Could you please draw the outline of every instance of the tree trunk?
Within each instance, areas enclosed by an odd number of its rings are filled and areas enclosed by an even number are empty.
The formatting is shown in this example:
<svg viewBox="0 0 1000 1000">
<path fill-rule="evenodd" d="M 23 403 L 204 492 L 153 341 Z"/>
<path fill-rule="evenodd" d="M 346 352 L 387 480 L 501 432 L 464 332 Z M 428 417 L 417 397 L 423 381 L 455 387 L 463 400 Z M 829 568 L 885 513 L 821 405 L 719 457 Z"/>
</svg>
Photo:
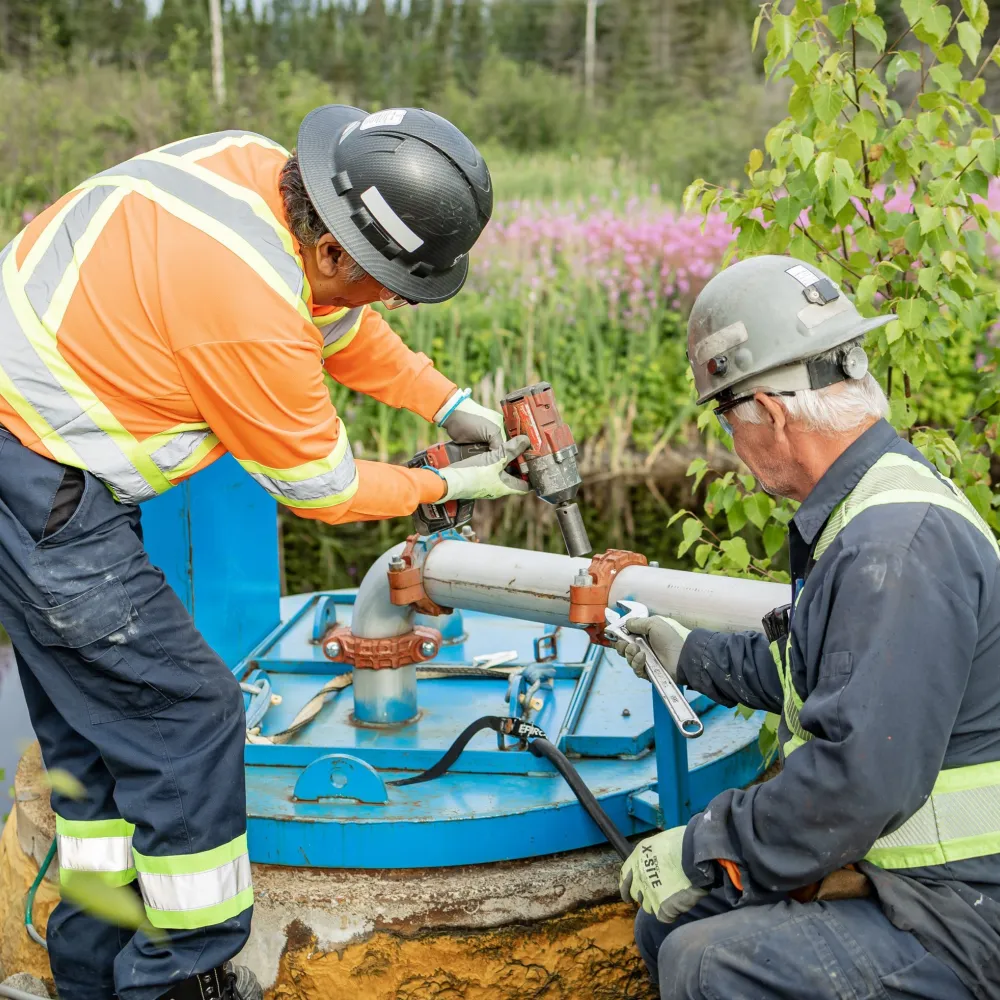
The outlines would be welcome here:
<svg viewBox="0 0 1000 1000">
<path fill-rule="evenodd" d="M 221 0 L 209 0 L 209 7 L 211 26 L 211 53 L 213 90 L 216 103 L 219 107 L 224 105 L 226 96 L 225 91 L 225 78 L 222 13 L 221 6 Z"/>
</svg>

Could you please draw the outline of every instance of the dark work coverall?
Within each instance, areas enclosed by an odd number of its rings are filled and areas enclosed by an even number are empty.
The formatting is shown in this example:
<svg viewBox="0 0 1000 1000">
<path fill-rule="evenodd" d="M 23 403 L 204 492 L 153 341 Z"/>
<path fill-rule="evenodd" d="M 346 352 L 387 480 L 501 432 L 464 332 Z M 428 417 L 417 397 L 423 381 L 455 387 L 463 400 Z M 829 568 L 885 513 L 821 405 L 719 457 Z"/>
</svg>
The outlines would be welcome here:
<svg viewBox="0 0 1000 1000">
<path fill-rule="evenodd" d="M 1000 999 L 1000 854 L 925 868 L 886 871 L 862 861 L 874 893 L 868 898 L 801 904 L 787 895 L 862 857 L 886 830 L 896 828 L 926 800 L 940 769 L 1000 760 L 1000 561 L 976 528 L 954 512 L 920 502 L 872 507 L 850 521 L 807 575 L 790 627 L 792 682 L 804 701 L 799 722 L 815 737 L 788 757 L 781 773 L 762 785 L 720 793 L 687 827 L 682 866 L 693 883 L 712 891 L 678 922 L 665 926 L 640 910 L 636 925 L 637 944 L 663 996 L 672 1000 L 852 1000 L 905 997 L 932 1000 Z M 678 662 L 681 681 L 721 703 L 781 712 L 782 692 L 768 641 L 762 633 L 727 634 L 693 630 Z M 837 460 L 800 507 L 789 528 L 792 581 L 804 578 L 811 548 L 833 510 L 884 452 L 893 450 L 928 463 L 885 422 L 876 423 Z M 744 888 L 739 893 L 716 860 L 736 861 Z"/>
<path fill-rule="evenodd" d="M 16 438 L 0 427 L 0 622 L 13 640 L 22 686 L 47 769 L 63 768 L 82 782 L 87 796 L 79 801 L 53 794 L 53 808 L 66 820 L 86 821 L 122 818 L 135 825 L 134 848 L 148 856 L 194 854 L 245 833 L 243 698 L 234 676 L 198 633 L 188 612 L 145 554 L 138 507 L 116 502 L 107 488 L 92 475 L 63 467 L 23 447 Z M 115 928 L 62 901 L 49 919 L 47 936 L 51 965 L 61 1000 L 143 1000 L 161 997 L 172 984 L 225 963 L 241 949 L 248 936 L 252 909 L 216 925 L 195 930 L 171 929 L 165 942 Z"/>
</svg>

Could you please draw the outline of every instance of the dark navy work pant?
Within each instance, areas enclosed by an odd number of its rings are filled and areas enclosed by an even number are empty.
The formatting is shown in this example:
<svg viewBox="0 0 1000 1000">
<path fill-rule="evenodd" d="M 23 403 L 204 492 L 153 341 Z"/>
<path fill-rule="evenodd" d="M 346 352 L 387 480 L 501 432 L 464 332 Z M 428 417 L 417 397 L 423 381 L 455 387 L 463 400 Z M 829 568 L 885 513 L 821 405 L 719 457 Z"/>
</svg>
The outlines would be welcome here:
<svg viewBox="0 0 1000 1000">
<path fill-rule="evenodd" d="M 872 898 L 801 904 L 791 901 L 732 909 L 719 890 L 710 894 L 674 924 L 664 924 L 640 910 L 635 923 L 635 937 L 640 952 L 664 1000 L 904 1000 L 974 1000 L 972 995 L 949 967 L 927 952 L 912 934 L 895 929 Z"/>
<path fill-rule="evenodd" d="M 60 491 L 66 468 L 35 454 L 0 427 L 0 621 L 13 641 L 26 701 L 47 769 L 62 768 L 80 780 L 87 793 L 81 801 L 53 794 L 53 808 L 71 822 L 122 819 L 134 825 L 133 846 L 145 856 L 164 857 L 207 851 L 240 836 L 246 827 L 243 757 L 245 730 L 242 696 L 236 679 L 196 630 L 192 618 L 144 551 L 138 507 L 117 503 L 102 482 L 86 473 L 81 488 Z M 240 951 L 248 936 L 252 909 L 222 923 L 193 930 L 168 930 L 166 941 L 120 930 L 63 901 L 52 914 L 47 931 L 51 966 L 61 1000 L 155 1000 L 174 983 L 222 964 Z"/>
</svg>

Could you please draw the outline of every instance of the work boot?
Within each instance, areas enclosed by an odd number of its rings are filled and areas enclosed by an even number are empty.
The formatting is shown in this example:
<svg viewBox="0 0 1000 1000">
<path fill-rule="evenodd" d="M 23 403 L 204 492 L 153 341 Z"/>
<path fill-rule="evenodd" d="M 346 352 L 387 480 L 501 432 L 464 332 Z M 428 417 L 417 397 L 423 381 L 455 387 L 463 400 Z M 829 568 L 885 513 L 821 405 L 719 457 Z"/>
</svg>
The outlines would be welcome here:
<svg viewBox="0 0 1000 1000">
<path fill-rule="evenodd" d="M 263 1000 L 263 990 L 253 973 L 244 966 L 234 966 L 231 962 L 204 973 L 200 973 L 174 985 L 169 991 L 161 996 L 160 1000 Z"/>
</svg>

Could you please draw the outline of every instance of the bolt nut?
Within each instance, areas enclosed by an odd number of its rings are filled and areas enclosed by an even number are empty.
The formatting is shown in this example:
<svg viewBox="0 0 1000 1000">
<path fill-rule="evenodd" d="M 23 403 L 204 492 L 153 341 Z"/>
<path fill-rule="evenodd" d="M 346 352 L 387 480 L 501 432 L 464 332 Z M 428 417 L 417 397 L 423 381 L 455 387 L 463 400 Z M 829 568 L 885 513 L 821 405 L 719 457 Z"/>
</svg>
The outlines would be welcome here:
<svg viewBox="0 0 1000 1000">
<path fill-rule="evenodd" d="M 421 655 L 428 658 L 432 657 L 437 652 L 437 647 L 435 643 L 429 640 L 421 642 L 419 649 Z"/>
<path fill-rule="evenodd" d="M 660 564 L 659 561 L 650 561 L 648 564 L 650 568 L 660 568 Z"/>
<path fill-rule="evenodd" d="M 478 540 L 475 532 L 471 525 L 466 524 L 461 527 L 460 532 L 462 537 L 468 541 L 473 542 Z"/>
<path fill-rule="evenodd" d="M 722 377 L 727 373 L 729 365 L 728 357 L 721 355 L 711 358 L 708 362 L 706 366 L 708 373 L 713 376 Z"/>
<path fill-rule="evenodd" d="M 631 716 L 631 714 L 630 709 L 626 707 L 622 711 L 621 716 L 627 718 Z"/>
<path fill-rule="evenodd" d="M 581 569 L 577 574 L 573 582 L 576 587 L 585 587 L 592 586 L 594 582 L 593 577 L 585 570 Z"/>
<path fill-rule="evenodd" d="M 392 557 L 389 564 L 390 571 L 401 571 L 405 569 L 406 565 L 403 559 L 398 555 Z"/>
<path fill-rule="evenodd" d="M 341 643 L 334 639 L 326 641 L 323 645 L 323 651 L 325 656 L 332 660 L 336 660 L 341 655 Z"/>
</svg>

